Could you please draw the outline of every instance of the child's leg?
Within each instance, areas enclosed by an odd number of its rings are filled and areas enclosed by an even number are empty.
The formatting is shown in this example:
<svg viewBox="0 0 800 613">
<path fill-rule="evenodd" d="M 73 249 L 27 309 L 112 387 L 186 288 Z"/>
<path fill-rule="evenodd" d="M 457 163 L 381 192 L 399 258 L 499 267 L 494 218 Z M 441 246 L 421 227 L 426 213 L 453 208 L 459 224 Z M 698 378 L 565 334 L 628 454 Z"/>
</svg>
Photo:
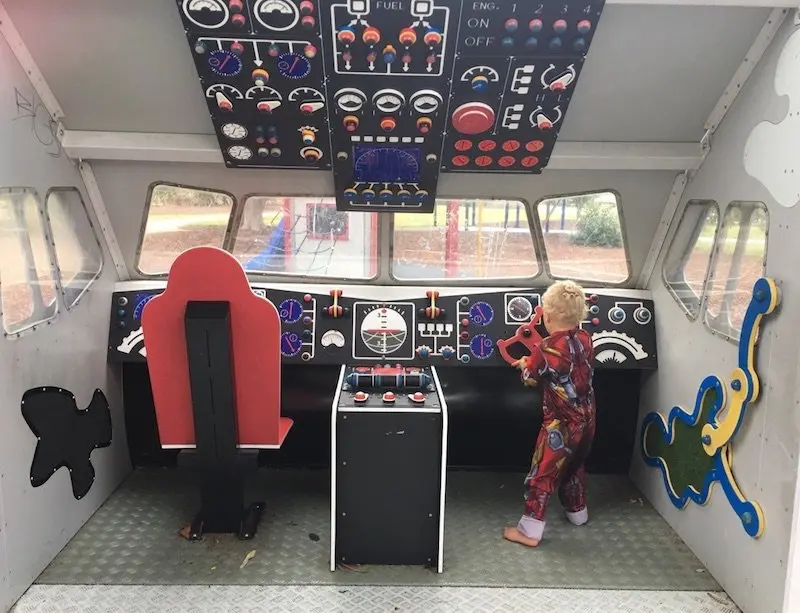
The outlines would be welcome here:
<svg viewBox="0 0 800 613">
<path fill-rule="evenodd" d="M 572 438 L 578 443 L 568 471 L 565 475 L 559 487 L 559 498 L 569 521 L 576 525 L 584 525 L 588 520 L 588 512 L 585 499 L 586 475 L 584 463 L 589 454 L 594 434 L 595 425 L 592 421 L 583 425 L 570 424 L 570 428 L 573 432 Z"/>
<path fill-rule="evenodd" d="M 549 420 L 544 423 L 539 433 L 530 471 L 526 479 L 528 489 L 525 495 L 525 505 L 524 512 L 516 527 L 506 528 L 503 536 L 509 540 L 535 547 L 542 538 L 545 526 L 545 513 L 549 499 L 561 477 L 573 448 L 566 425 L 556 420 Z"/>
</svg>

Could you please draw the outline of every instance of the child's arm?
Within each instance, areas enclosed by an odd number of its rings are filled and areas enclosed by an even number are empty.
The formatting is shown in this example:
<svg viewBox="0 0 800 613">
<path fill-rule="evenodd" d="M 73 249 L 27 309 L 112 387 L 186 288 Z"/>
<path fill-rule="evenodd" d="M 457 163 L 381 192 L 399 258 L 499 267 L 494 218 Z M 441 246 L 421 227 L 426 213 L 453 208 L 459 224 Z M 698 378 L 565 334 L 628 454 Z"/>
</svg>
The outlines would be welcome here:
<svg viewBox="0 0 800 613">
<path fill-rule="evenodd" d="M 524 357 L 515 364 L 521 370 L 521 380 L 527 386 L 536 386 L 539 377 L 543 374 L 546 361 L 540 345 L 536 345 L 529 356 Z"/>
</svg>

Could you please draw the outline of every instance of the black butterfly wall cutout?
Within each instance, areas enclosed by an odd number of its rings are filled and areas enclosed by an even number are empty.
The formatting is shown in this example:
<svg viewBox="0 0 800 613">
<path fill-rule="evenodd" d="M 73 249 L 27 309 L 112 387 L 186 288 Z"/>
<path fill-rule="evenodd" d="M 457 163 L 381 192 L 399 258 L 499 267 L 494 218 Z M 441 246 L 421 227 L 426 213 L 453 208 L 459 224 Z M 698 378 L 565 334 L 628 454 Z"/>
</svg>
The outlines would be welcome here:
<svg viewBox="0 0 800 613">
<path fill-rule="evenodd" d="M 74 497 L 79 500 L 87 494 L 93 484 L 95 472 L 90 460 L 91 453 L 95 449 L 110 446 L 112 438 L 112 426 L 109 405 L 101 389 L 96 389 L 88 407 L 84 410 L 78 409 L 74 395 L 69 391 L 58 387 L 46 386 L 30 389 L 23 394 L 21 405 L 23 417 L 38 440 L 31 467 L 30 478 L 33 486 L 38 487 L 46 483 L 59 468 L 65 467 L 69 470 Z"/>
</svg>

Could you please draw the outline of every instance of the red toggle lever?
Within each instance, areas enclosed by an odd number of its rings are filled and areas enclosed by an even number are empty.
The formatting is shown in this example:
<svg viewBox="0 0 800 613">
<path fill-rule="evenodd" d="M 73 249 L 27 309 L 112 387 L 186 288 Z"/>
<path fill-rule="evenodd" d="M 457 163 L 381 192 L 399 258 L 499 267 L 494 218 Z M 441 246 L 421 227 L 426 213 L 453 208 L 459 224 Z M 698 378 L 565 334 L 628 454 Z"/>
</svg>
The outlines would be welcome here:
<svg viewBox="0 0 800 613">
<path fill-rule="evenodd" d="M 544 340 L 535 327 L 541 323 L 542 315 L 542 311 L 541 307 L 536 307 L 531 321 L 520 326 L 517 330 L 514 336 L 508 339 L 499 339 L 497 342 L 499 352 L 503 358 L 508 364 L 513 366 L 521 358 L 514 358 L 509 354 L 508 349 L 511 346 L 520 343 L 526 347 L 529 353 L 533 351 L 534 346 Z"/>
</svg>

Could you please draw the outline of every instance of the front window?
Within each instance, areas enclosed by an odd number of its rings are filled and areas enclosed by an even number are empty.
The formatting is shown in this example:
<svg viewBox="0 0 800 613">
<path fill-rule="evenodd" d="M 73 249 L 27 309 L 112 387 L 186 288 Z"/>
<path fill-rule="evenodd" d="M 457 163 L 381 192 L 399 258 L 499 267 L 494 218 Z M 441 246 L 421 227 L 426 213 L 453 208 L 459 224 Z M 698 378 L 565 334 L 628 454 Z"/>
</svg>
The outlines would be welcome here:
<svg viewBox="0 0 800 613">
<path fill-rule="evenodd" d="M 275 274 L 362 280 L 376 277 L 378 270 L 378 215 L 374 213 L 352 213 L 337 211 L 334 198 L 304 197 L 276 197 L 254 195 L 246 199 L 232 245 L 232 253 L 250 274 Z"/>
<path fill-rule="evenodd" d="M 608 284 L 618 284 L 627 281 L 630 276 L 629 260 L 622 229 L 621 212 L 617 196 L 612 192 L 598 192 L 586 194 L 568 195 L 541 200 L 536 207 L 543 236 L 548 270 L 551 277 L 557 279 L 571 279 Z"/>
<path fill-rule="evenodd" d="M 392 277 L 404 281 L 443 280 L 450 279 L 475 280 L 530 279 L 540 272 L 525 204 L 520 200 L 450 199 L 438 199 L 433 214 L 395 213 L 394 218 L 392 267 Z"/>
</svg>

